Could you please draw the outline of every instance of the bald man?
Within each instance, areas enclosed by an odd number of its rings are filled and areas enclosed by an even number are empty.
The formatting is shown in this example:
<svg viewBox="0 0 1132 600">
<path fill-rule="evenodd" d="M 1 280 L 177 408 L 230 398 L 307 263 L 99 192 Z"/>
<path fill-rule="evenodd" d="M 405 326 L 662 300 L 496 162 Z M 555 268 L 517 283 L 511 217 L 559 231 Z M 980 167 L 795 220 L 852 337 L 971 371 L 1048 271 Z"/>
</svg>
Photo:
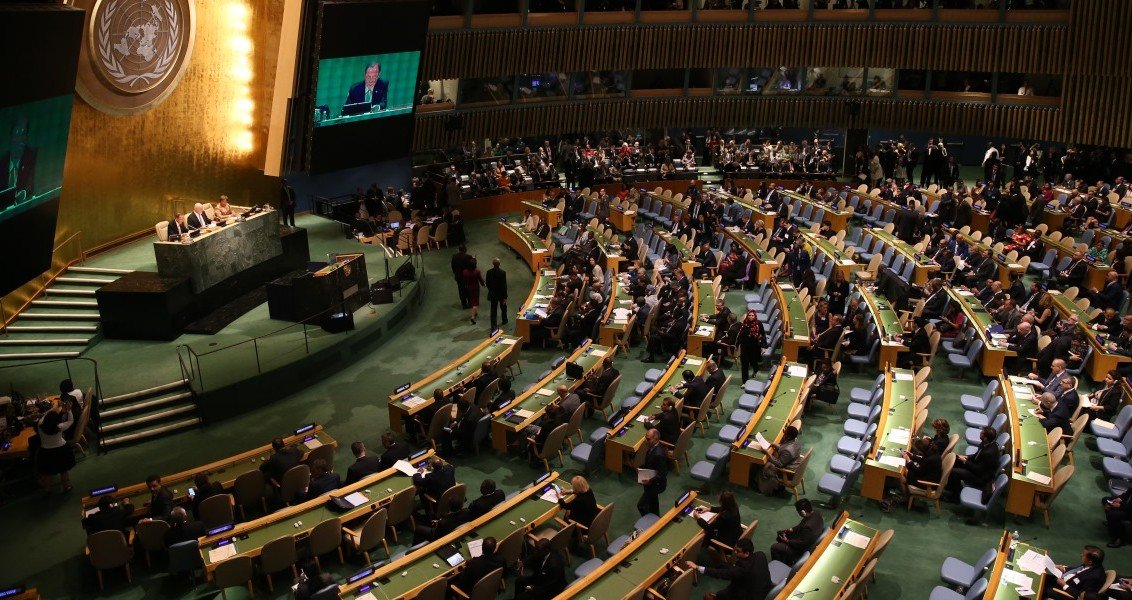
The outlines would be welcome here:
<svg viewBox="0 0 1132 600">
<path fill-rule="evenodd" d="M 1007 339 L 1007 345 L 1009 349 L 1018 353 L 1015 359 L 1013 371 L 1020 374 L 1025 372 L 1029 365 L 1029 359 L 1036 357 L 1038 350 L 1038 337 L 1031 324 L 1026 321 L 1018 322 L 1017 327 L 1012 335 Z"/>
<path fill-rule="evenodd" d="M 190 231 L 206 228 L 212 225 L 213 223 L 204 212 L 204 205 L 200 203 L 194 204 L 193 212 L 187 217 L 186 222 L 187 226 Z"/>
</svg>

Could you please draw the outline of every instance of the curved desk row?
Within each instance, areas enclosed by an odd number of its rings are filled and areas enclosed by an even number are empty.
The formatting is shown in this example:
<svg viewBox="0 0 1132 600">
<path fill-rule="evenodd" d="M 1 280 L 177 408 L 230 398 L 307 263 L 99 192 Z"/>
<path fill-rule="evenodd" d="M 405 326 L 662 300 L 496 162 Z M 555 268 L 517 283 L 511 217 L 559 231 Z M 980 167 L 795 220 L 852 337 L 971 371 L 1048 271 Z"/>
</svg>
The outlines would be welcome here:
<svg viewBox="0 0 1132 600">
<path fill-rule="evenodd" d="M 883 501 L 886 484 L 889 479 L 899 480 L 906 470 L 903 452 L 909 450 L 913 439 L 918 433 L 915 429 L 916 405 L 919 400 L 912 371 L 904 369 L 891 369 L 885 371 L 884 393 L 877 433 L 872 448 L 865 461 L 861 489 L 863 497 Z"/>
<path fill-rule="evenodd" d="M 790 579 L 776 599 L 781 600 L 803 597 L 809 600 L 837 600 L 843 598 L 843 591 L 858 578 L 872 556 L 880 532 L 875 528 L 849 518 L 847 512 L 843 512 L 814 550 L 808 560 Z"/>
<path fill-rule="evenodd" d="M 891 247 L 893 251 L 902 255 L 906 262 L 911 262 L 915 265 L 911 285 L 922 286 L 932 278 L 934 273 L 940 270 L 940 265 L 931 259 L 917 251 L 914 247 L 883 228 L 871 228 L 866 230 L 876 238 L 881 240 L 885 247 Z"/>
<path fill-rule="evenodd" d="M 903 342 L 903 328 L 900 323 L 897 313 L 888 299 L 875 291 L 875 286 L 867 286 L 856 284 L 856 290 L 868 308 L 876 325 L 881 342 L 879 350 L 878 365 L 881 370 L 891 368 L 897 365 L 899 353 L 910 350 Z"/>
<path fill-rule="evenodd" d="M 763 399 L 750 419 L 732 444 L 729 465 L 729 479 L 732 484 L 748 487 L 750 483 L 752 467 L 766 464 L 768 456 L 757 441 L 759 435 L 769 443 L 777 443 L 781 440 L 782 432 L 795 416 L 801 412 L 806 391 L 805 385 L 809 369 L 804 365 L 784 360 L 777 368 L 773 379 L 764 394 Z"/>
<path fill-rule="evenodd" d="M 785 360 L 792 361 L 797 360 L 800 348 L 808 348 L 810 344 L 810 327 L 808 318 L 806 314 L 806 307 L 802 301 L 797 289 L 790 283 L 786 281 L 775 281 L 773 283 L 781 313 L 783 331 L 782 340 L 782 353 Z"/>
<path fill-rule="evenodd" d="M 997 339 L 988 332 L 989 328 L 995 324 L 992 315 L 988 312 L 983 304 L 972 292 L 948 287 L 947 292 L 953 302 L 956 302 L 964 313 L 970 326 L 976 330 L 976 334 L 983 343 L 983 348 L 980 359 L 982 375 L 989 377 L 995 377 L 1004 372 L 1005 358 L 1017 356 L 1016 352 L 1008 348 L 1004 341 Z"/>
<path fill-rule="evenodd" d="M 705 320 L 715 314 L 715 305 L 719 295 L 717 286 L 710 280 L 698 280 L 693 283 L 692 288 L 693 293 L 691 318 L 687 338 L 687 352 L 692 355 L 701 356 L 703 344 L 714 340 L 717 324 Z"/>
<path fill-rule="evenodd" d="M 537 271 L 551 263 L 552 253 L 546 241 L 523 229 L 522 224 L 504 221 L 499 221 L 499 239 L 517 253 L 525 260 L 532 271 Z"/>
<path fill-rule="evenodd" d="M 766 240 L 757 241 L 755 237 L 737 227 L 728 227 L 723 230 L 726 237 L 731 239 L 734 244 L 738 244 L 750 256 L 755 258 L 758 264 L 755 282 L 747 282 L 760 284 L 771 279 L 779 266 L 772 252 L 767 249 Z"/>
<path fill-rule="evenodd" d="M 1068 299 L 1058 291 L 1050 290 L 1057 312 L 1063 317 L 1078 316 L 1078 328 L 1084 333 L 1089 344 L 1093 351 L 1086 366 L 1090 378 L 1096 382 L 1102 381 L 1109 370 L 1117 369 L 1121 363 L 1132 361 L 1132 357 L 1125 356 L 1109 349 L 1106 344 L 1107 337 L 1090 326 L 1091 318 L 1088 311 L 1081 309 L 1075 302 Z"/>
</svg>

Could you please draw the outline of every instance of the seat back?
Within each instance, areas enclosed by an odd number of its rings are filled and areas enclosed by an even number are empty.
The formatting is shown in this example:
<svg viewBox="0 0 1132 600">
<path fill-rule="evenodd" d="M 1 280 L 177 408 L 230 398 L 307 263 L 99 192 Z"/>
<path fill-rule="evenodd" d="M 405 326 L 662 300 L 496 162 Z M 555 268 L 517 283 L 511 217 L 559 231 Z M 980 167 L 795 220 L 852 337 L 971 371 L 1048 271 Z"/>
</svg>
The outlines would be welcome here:
<svg viewBox="0 0 1132 600">
<path fill-rule="evenodd" d="M 433 441 L 440 439 L 445 433 L 445 429 L 451 424 L 451 411 L 449 407 L 444 407 L 434 413 L 430 421 L 428 432 L 428 438 Z M 474 388 L 470 388 L 474 392 Z"/>
<path fill-rule="evenodd" d="M 470 596 L 470 600 L 494 600 L 499 594 L 502 582 L 503 568 L 497 568 L 480 579 L 475 585 L 471 591 Z"/>
<path fill-rule="evenodd" d="M 160 551 L 165 549 L 164 536 L 170 527 L 168 523 L 162 520 L 154 519 L 147 519 L 139 521 L 134 528 L 136 538 L 136 543 L 144 550 L 148 552 Z"/>
<path fill-rule="evenodd" d="M 552 551 L 562 554 L 567 551 L 567 546 L 573 538 L 577 528 L 576 524 L 571 522 L 561 529 L 554 533 L 550 539 L 550 546 Z"/>
<path fill-rule="evenodd" d="M 284 474 L 280 483 L 280 496 L 285 503 L 290 504 L 296 501 L 299 495 L 303 493 L 310 481 L 310 470 L 308 466 L 304 464 L 300 464 L 290 469 Z"/>
<path fill-rule="evenodd" d="M 585 412 L 587 408 L 586 404 L 584 403 L 577 408 L 571 416 L 567 424 L 566 433 L 564 437 L 568 437 L 580 433 L 582 420 L 585 418 Z"/>
<path fill-rule="evenodd" d="M 373 549 L 385 539 L 386 532 L 388 521 L 388 513 L 386 508 L 381 508 L 369 516 L 360 531 L 357 545 L 359 550 L 366 551 Z"/>
<path fill-rule="evenodd" d="M 198 516 L 208 528 L 218 527 L 218 526 L 234 522 L 233 505 L 234 503 L 233 496 L 229 494 L 218 494 L 220 495 L 211 496 L 202 501 L 198 508 Z"/>
<path fill-rule="evenodd" d="M 109 569 L 123 566 L 129 562 L 131 555 L 124 534 L 118 530 L 107 530 L 91 534 L 87 539 L 87 547 L 91 564 L 96 569 Z"/>
<path fill-rule="evenodd" d="M 340 546 L 342 542 L 342 523 L 340 518 L 335 517 L 321 522 L 312 529 L 309 536 L 310 552 L 312 556 L 318 556 L 334 550 Z"/>
<path fill-rule="evenodd" d="M 595 540 L 603 539 L 608 533 L 613 513 L 614 503 L 608 503 L 602 508 L 594 518 L 584 535 L 586 540 L 593 546 Z"/>
<path fill-rule="evenodd" d="M 262 471 L 256 469 L 246 472 L 238 476 L 235 481 L 233 487 L 233 493 L 235 501 L 238 505 L 247 508 L 261 501 L 265 494 L 266 477 Z"/>
<path fill-rule="evenodd" d="M 496 557 L 509 567 L 514 564 L 519 560 L 523 547 L 523 543 L 526 533 L 525 529 L 516 529 L 497 544 L 496 551 Z"/>
<path fill-rule="evenodd" d="M 437 518 L 451 513 L 451 507 L 457 499 L 462 508 L 466 498 L 466 484 L 462 483 L 456 483 L 445 491 L 441 496 L 438 503 L 437 512 Z"/>
<path fill-rule="evenodd" d="M 213 579 L 218 588 L 222 589 L 245 585 L 253 577 L 253 562 L 251 557 L 246 555 L 238 555 L 216 564 L 213 568 Z"/>
<path fill-rule="evenodd" d="M 695 429 L 695 424 L 693 423 L 682 429 L 674 445 L 672 452 L 672 458 L 677 461 L 688 452 Z"/>
<path fill-rule="evenodd" d="M 169 220 L 158 222 L 155 226 L 155 232 L 157 237 L 160 242 L 168 242 L 168 232 Z"/>
<path fill-rule="evenodd" d="M 266 543 L 261 549 L 260 560 L 260 567 L 263 572 L 270 575 L 291 567 L 297 560 L 297 551 L 294 536 L 286 535 Z"/>
<path fill-rule="evenodd" d="M 956 460 L 956 456 L 953 452 L 949 452 L 942 458 L 941 474 L 938 488 L 929 491 L 927 495 L 931 498 L 935 499 L 940 497 L 945 489 Z"/>
<path fill-rule="evenodd" d="M 198 540 L 190 540 L 172 545 L 168 549 L 168 572 L 176 574 L 189 572 L 201 568 L 202 564 L 202 557 L 199 549 Z"/>
<path fill-rule="evenodd" d="M 680 600 L 690 598 L 692 587 L 695 582 L 695 577 L 698 572 L 694 569 L 685 569 L 670 585 L 665 595 L 666 599 Z"/>
<path fill-rule="evenodd" d="M 413 511 L 416 492 L 415 488 L 410 487 L 393 495 L 387 507 L 388 515 L 388 525 L 395 527 L 409 519 Z"/>
<path fill-rule="evenodd" d="M 546 439 L 538 457 L 544 460 L 548 460 L 559 453 L 568 431 L 568 423 L 555 427 Z"/>
</svg>

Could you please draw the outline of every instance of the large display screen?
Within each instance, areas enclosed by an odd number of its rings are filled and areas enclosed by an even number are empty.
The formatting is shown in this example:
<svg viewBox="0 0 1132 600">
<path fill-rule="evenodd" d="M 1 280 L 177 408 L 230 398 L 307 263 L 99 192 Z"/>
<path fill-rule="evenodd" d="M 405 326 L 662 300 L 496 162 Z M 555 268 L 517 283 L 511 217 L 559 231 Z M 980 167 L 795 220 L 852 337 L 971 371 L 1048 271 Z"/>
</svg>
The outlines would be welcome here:
<svg viewBox="0 0 1132 600">
<path fill-rule="evenodd" d="M 409 155 L 411 145 L 419 65 L 429 17 L 429 5 L 423 0 L 342 0 L 322 2 L 319 13 L 317 66 L 314 84 L 310 156 L 310 171 L 325 172 L 363 165 Z"/>
<path fill-rule="evenodd" d="M 68 94 L 41 101 L 0 108 L 0 221 L 4 221 L 58 196 L 61 188 L 73 97 Z"/>
<path fill-rule="evenodd" d="M 367 119 L 382 118 L 412 113 L 420 58 L 419 50 L 389 54 L 362 56 L 320 60 L 318 70 L 319 74 L 316 97 L 317 110 L 315 116 L 315 126 L 329 126 L 349 123 Z"/>
</svg>

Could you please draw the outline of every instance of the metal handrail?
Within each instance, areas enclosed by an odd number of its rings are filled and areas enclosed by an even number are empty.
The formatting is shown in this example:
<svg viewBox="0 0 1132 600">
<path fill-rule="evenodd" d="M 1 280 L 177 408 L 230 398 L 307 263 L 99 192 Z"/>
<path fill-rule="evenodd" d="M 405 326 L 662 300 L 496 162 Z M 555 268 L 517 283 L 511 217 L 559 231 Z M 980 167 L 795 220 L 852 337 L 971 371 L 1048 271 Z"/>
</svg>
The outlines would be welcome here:
<svg viewBox="0 0 1132 600">
<path fill-rule="evenodd" d="M 103 397 L 98 362 L 94 359 L 86 357 L 47 359 L 39 361 L 8 365 L 0 365 L 0 371 L 7 369 L 15 369 L 60 362 L 64 363 L 68 379 L 74 379 L 71 370 L 70 361 L 81 361 L 90 363 L 93 367 L 94 377 L 94 391 L 93 398 L 88 398 L 87 402 L 92 402 L 91 409 L 91 419 L 96 425 L 96 430 L 99 443 L 99 452 L 102 453 L 101 442 L 103 432 L 100 414 L 100 403 Z M 76 432 L 76 435 L 82 435 L 82 432 Z"/>
<path fill-rule="evenodd" d="M 20 314 L 30 306 L 32 302 L 40 298 L 57 277 L 66 272 L 73 264 L 84 262 L 86 257 L 82 249 L 81 242 L 78 257 L 67 260 L 56 270 L 54 265 L 56 253 L 71 241 L 77 237 L 81 238 L 82 230 L 73 233 L 52 249 L 52 266 L 40 276 L 46 278 L 38 289 L 33 292 L 24 303 L 15 310 L 10 316 L 6 315 L 2 299 L 0 297 L 0 332 L 7 333 L 8 326 L 17 319 Z"/>
</svg>

